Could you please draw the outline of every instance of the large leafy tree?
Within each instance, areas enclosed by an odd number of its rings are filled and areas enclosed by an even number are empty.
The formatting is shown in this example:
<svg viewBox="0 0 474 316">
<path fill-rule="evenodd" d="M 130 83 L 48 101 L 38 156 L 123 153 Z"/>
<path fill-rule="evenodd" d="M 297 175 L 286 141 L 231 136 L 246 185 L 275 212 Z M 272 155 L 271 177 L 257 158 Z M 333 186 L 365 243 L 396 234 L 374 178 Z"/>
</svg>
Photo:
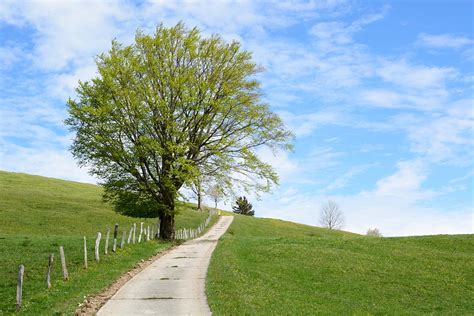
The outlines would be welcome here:
<svg viewBox="0 0 474 316">
<path fill-rule="evenodd" d="M 218 36 L 202 37 L 198 29 L 187 29 L 182 23 L 170 28 L 159 25 L 152 36 L 137 32 L 134 44 L 126 46 L 113 40 L 111 50 L 98 56 L 96 60 L 98 75 L 88 82 L 79 82 L 76 99 L 68 101 L 69 117 L 65 122 L 76 134 L 71 150 L 81 165 L 89 165 L 91 173 L 101 178 L 105 191 L 105 198 L 112 203 L 117 211 L 130 215 L 159 217 L 161 238 L 166 239 L 174 238 L 175 203 L 181 187 L 194 181 L 203 170 L 228 186 L 237 186 L 255 191 L 268 190 L 278 179 L 273 169 L 257 157 L 255 150 L 261 146 L 290 149 L 291 136 L 278 116 L 270 111 L 267 105 L 261 101 L 259 83 L 254 76 L 261 70 L 252 60 L 250 53 L 241 49 L 238 42 L 226 43 Z"/>
</svg>

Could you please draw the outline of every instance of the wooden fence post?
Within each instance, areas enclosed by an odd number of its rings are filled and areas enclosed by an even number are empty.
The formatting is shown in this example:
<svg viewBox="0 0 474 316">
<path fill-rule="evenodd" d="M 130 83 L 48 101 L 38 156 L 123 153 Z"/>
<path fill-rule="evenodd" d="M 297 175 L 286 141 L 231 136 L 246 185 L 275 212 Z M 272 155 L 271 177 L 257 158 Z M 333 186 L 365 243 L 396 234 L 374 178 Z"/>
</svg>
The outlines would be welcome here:
<svg viewBox="0 0 474 316">
<path fill-rule="evenodd" d="M 20 309 L 22 305 L 22 290 L 23 286 L 24 270 L 24 265 L 20 265 L 19 268 L 18 279 L 17 288 L 16 303 L 16 307 L 17 311 L 20 310 Z"/>
<path fill-rule="evenodd" d="M 120 248 L 122 249 L 124 247 L 126 235 L 126 231 L 124 230 L 122 234 L 122 240 L 121 238 Z"/>
<path fill-rule="evenodd" d="M 63 246 L 60 246 L 59 248 L 61 264 L 63 273 L 63 278 L 64 280 L 68 280 L 68 271 L 67 269 L 65 256 Z"/>
<path fill-rule="evenodd" d="M 87 245 L 86 238 L 84 235 L 83 239 L 84 243 L 83 247 L 84 245 L 84 268 L 86 269 L 88 268 L 88 264 L 87 249 Z"/>
<path fill-rule="evenodd" d="M 99 255 L 99 251 L 101 236 L 101 234 L 102 233 L 98 232 L 95 243 L 95 259 L 98 263 L 100 260 Z"/>
<path fill-rule="evenodd" d="M 130 244 L 131 242 L 132 235 L 133 231 L 133 224 L 132 226 L 129 233 L 127 241 L 127 244 Z"/>
<path fill-rule="evenodd" d="M 51 288 L 51 274 L 53 266 L 54 257 L 54 253 L 51 253 L 49 257 L 48 264 L 48 269 L 46 279 L 47 287 L 48 289 Z"/>
<path fill-rule="evenodd" d="M 135 244 L 136 236 L 136 223 L 134 223 L 133 226 L 133 236 L 132 241 L 133 239 L 133 244 Z"/>
<path fill-rule="evenodd" d="M 151 229 L 151 238 L 152 240 L 155 239 L 154 230 L 153 226 Z"/>
<path fill-rule="evenodd" d="M 119 225 L 120 224 L 116 223 L 114 229 L 114 237 L 113 248 L 113 252 L 116 252 L 117 242 L 118 227 Z"/>
<path fill-rule="evenodd" d="M 105 248 L 104 252 L 106 256 L 108 253 L 108 248 L 109 238 L 110 232 L 110 228 L 107 228 L 105 243 Z"/>
<path fill-rule="evenodd" d="M 138 241 L 138 243 L 140 243 L 142 238 L 143 228 L 143 222 L 141 222 L 140 225 L 140 231 Z"/>
<path fill-rule="evenodd" d="M 150 241 L 150 227 L 148 224 L 147 229 L 147 241 Z"/>
</svg>

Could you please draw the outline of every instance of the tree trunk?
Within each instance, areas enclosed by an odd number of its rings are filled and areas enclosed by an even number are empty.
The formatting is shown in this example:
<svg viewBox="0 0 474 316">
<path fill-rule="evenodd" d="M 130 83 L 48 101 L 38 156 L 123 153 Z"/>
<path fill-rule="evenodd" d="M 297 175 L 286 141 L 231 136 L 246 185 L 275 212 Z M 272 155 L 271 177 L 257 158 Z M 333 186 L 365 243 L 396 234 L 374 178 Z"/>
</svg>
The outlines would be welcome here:
<svg viewBox="0 0 474 316">
<path fill-rule="evenodd" d="M 202 195 L 201 180 L 202 179 L 198 178 L 195 183 L 194 185 L 195 191 L 197 198 L 197 210 L 202 211 L 201 205 Z"/>
<path fill-rule="evenodd" d="M 175 201 L 177 192 L 175 184 L 170 176 L 167 171 L 170 170 L 170 166 L 168 164 L 169 159 L 167 157 L 163 157 L 163 162 L 162 167 L 163 173 L 161 177 L 160 189 L 161 197 L 161 202 L 164 207 L 160 213 L 159 217 L 160 219 L 160 238 L 164 240 L 173 240 L 175 237 Z"/>
<path fill-rule="evenodd" d="M 202 196 L 200 190 L 197 195 L 197 209 L 200 211 L 202 211 L 201 204 Z"/>
<path fill-rule="evenodd" d="M 175 221 L 174 214 L 170 215 L 169 214 L 165 214 L 160 216 L 160 238 L 164 240 L 170 240 L 174 239 L 175 232 L 174 225 Z"/>
</svg>

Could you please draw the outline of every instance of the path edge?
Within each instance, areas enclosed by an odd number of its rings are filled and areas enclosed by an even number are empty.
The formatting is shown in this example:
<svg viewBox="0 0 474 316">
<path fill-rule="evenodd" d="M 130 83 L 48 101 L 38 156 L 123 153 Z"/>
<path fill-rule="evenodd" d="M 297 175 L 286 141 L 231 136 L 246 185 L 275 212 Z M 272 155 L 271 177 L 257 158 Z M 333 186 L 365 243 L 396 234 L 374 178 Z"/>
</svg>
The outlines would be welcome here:
<svg viewBox="0 0 474 316">
<path fill-rule="evenodd" d="M 138 262 L 132 269 L 128 271 L 123 274 L 111 284 L 98 294 L 89 296 L 83 300 L 75 310 L 74 315 L 78 316 L 89 315 L 96 315 L 100 308 L 106 304 L 116 293 L 123 285 L 143 270 L 150 265 L 156 260 L 174 249 L 179 246 L 181 242 L 173 245 L 147 259 L 143 261 Z"/>
</svg>

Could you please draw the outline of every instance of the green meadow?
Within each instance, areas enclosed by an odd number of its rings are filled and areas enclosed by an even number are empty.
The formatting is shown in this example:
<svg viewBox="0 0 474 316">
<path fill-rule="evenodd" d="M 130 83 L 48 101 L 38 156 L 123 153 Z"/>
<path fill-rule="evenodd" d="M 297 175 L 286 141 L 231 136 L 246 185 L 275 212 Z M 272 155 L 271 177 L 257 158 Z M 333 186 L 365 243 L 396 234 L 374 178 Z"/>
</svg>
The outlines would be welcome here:
<svg viewBox="0 0 474 316">
<path fill-rule="evenodd" d="M 277 220 L 235 216 L 234 222 L 219 242 L 211 261 L 207 282 L 207 297 L 214 315 L 386 315 L 419 315 L 423 314 L 450 315 L 474 315 L 474 235 L 436 236 L 393 238 L 367 237 L 340 231 L 334 231 Z"/>
<path fill-rule="evenodd" d="M 84 297 L 98 293 L 139 262 L 169 247 L 173 244 L 155 241 L 126 246 L 115 253 L 111 252 L 114 223 L 119 223 L 119 243 L 124 228 L 128 233 L 133 224 L 143 222 L 145 226 L 154 226 L 156 231 L 157 219 L 144 219 L 127 217 L 115 213 L 110 206 L 102 202 L 102 191 L 99 186 L 36 176 L 0 171 L 0 281 L 0 315 L 14 313 L 18 267 L 22 263 L 25 267 L 25 280 L 23 292 L 23 307 L 20 314 L 37 315 L 71 314 Z M 188 204 L 180 203 L 176 222 L 177 228 L 197 227 L 207 216 L 207 212 L 197 212 Z M 63 281 L 58 247 L 64 247 L 69 273 L 69 281 Z M 50 252 L 55 254 L 51 289 L 47 289 L 45 280 Z M 95 262 L 93 253 L 95 237 L 100 230 L 102 234 L 100 263 Z M 87 270 L 83 268 L 83 236 L 87 237 L 89 266 Z M 111 229 L 111 237 L 109 241 L 109 254 L 104 256 L 104 241 L 107 226 Z"/>
</svg>

